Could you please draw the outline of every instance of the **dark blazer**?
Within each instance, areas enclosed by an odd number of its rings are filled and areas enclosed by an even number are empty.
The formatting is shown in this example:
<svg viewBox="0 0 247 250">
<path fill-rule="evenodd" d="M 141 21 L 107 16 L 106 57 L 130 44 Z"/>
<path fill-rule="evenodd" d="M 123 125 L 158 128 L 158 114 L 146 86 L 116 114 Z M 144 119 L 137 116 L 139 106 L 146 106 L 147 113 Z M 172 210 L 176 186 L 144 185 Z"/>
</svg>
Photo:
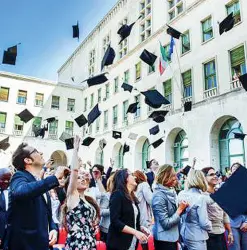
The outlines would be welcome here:
<svg viewBox="0 0 247 250">
<path fill-rule="evenodd" d="M 112 249 L 119 250 L 126 250 L 130 247 L 133 237 L 133 235 L 128 234 L 121 232 L 125 226 L 129 226 L 138 230 L 140 230 L 140 213 L 137 205 L 138 212 L 137 221 L 136 226 L 135 224 L 134 211 L 131 200 L 127 199 L 122 191 L 115 191 L 110 198 L 110 225 L 107 238 L 107 246 Z"/>
<path fill-rule="evenodd" d="M 3 243 L 5 235 L 6 230 L 5 230 L 7 226 L 7 222 L 8 212 L 6 210 L 5 204 L 1 204 L 1 199 L 0 202 L 0 238 Z M 0 244 L 0 248 L 1 250 L 1 246 Z"/>
<path fill-rule="evenodd" d="M 47 192 L 51 189 L 57 187 L 59 184 L 57 179 L 54 175 L 40 181 L 37 181 L 32 174 L 26 171 L 17 171 L 13 176 L 10 184 L 9 199 L 9 208 L 8 231 L 8 235 L 7 237 L 9 250 L 47 250 L 49 247 L 49 239 L 48 230 L 57 230 L 57 227 L 52 219 L 51 204 L 50 198 Z M 45 192 L 47 195 L 47 203 L 44 197 Z"/>
<path fill-rule="evenodd" d="M 147 173 L 146 172 L 147 180 L 152 190 L 152 185 L 154 181 L 154 179 L 155 177 L 153 172 L 152 171 Z"/>
</svg>

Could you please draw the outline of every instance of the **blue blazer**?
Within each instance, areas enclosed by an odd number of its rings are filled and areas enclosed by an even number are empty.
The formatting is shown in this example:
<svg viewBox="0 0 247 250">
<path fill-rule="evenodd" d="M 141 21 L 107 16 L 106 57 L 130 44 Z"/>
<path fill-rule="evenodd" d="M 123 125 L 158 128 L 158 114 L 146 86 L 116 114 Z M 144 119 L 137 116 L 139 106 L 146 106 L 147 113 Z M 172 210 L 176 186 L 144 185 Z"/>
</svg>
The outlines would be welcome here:
<svg viewBox="0 0 247 250">
<path fill-rule="evenodd" d="M 154 181 L 154 179 L 155 177 L 153 172 L 152 171 L 147 173 L 146 172 L 147 180 L 147 181 L 151 188 L 152 190 L 152 185 Z"/>
<path fill-rule="evenodd" d="M 13 176 L 10 184 L 9 199 L 9 206 L 8 231 L 7 235 L 8 247 L 9 250 L 49 250 L 49 231 L 58 229 L 52 219 L 51 203 L 50 198 L 47 192 L 51 189 L 59 185 L 57 178 L 55 176 L 51 176 L 43 180 L 39 181 L 36 180 L 33 175 L 26 171 L 17 171 Z M 44 195 L 46 193 L 47 201 L 45 200 Z"/>
<path fill-rule="evenodd" d="M 0 238 L 2 241 L 3 243 L 5 235 L 5 230 L 7 226 L 7 220 L 8 212 L 6 211 L 5 204 L 1 204 L 1 199 L 0 202 Z M 0 248 L 1 250 L 1 246 L 0 244 Z"/>
</svg>

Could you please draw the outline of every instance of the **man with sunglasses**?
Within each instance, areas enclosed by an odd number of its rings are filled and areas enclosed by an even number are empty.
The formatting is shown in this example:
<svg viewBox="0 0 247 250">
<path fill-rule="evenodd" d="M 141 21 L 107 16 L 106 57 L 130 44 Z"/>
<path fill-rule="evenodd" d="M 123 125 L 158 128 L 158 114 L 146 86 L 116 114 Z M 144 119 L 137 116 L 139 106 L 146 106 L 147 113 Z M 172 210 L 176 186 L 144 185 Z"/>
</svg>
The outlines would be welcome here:
<svg viewBox="0 0 247 250">
<path fill-rule="evenodd" d="M 9 195 L 9 214 L 7 234 L 8 250 L 47 250 L 57 242 L 57 228 L 52 219 L 51 204 L 50 198 L 48 194 L 49 190 L 59 186 L 62 179 L 67 168 L 63 167 L 58 167 L 54 175 L 41 180 L 40 177 L 41 170 L 45 163 L 41 152 L 25 143 L 21 143 L 13 154 L 12 159 L 12 163 L 17 170 L 11 179 Z"/>
</svg>

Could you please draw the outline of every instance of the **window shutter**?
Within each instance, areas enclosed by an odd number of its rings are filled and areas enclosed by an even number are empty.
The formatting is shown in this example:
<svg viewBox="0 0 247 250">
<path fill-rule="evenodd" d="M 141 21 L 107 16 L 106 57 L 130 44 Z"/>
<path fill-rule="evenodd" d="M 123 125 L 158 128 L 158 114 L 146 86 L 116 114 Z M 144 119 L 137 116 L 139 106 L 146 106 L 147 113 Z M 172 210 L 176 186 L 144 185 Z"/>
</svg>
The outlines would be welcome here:
<svg viewBox="0 0 247 250">
<path fill-rule="evenodd" d="M 166 96 L 170 95 L 172 92 L 171 80 L 169 80 L 165 82 L 164 85 L 164 91 L 165 93 L 164 92 L 165 96 Z"/>
<path fill-rule="evenodd" d="M 245 46 L 240 46 L 242 47 L 237 48 L 232 51 L 231 52 L 231 66 L 234 67 L 235 67 L 245 62 L 244 47 Z"/>
<path fill-rule="evenodd" d="M 6 121 L 6 114 L 1 113 L 0 116 L 0 123 L 5 123 Z"/>
</svg>

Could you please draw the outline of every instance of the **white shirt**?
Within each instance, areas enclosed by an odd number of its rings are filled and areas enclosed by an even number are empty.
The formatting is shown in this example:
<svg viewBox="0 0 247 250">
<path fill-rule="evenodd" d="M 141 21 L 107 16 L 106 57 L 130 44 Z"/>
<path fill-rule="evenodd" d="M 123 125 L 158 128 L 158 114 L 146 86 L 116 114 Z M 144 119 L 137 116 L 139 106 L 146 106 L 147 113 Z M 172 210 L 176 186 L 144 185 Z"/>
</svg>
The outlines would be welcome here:
<svg viewBox="0 0 247 250">
<path fill-rule="evenodd" d="M 8 200 L 9 202 L 8 195 L 8 191 L 9 193 L 8 189 L 3 191 L 4 194 L 6 207 L 5 206 L 7 212 L 8 209 Z M 0 190 L 0 192 L 1 192 L 1 191 Z"/>
</svg>

